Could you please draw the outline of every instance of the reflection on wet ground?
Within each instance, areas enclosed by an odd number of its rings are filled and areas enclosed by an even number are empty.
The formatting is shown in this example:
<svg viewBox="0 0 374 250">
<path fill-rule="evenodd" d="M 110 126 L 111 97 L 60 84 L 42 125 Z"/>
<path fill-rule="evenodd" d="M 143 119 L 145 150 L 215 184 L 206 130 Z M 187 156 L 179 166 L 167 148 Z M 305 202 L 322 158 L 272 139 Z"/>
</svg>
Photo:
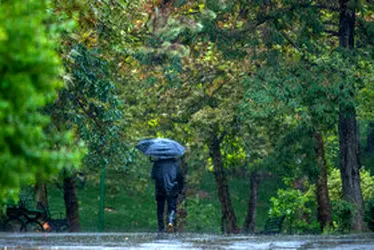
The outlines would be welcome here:
<svg viewBox="0 0 374 250">
<path fill-rule="evenodd" d="M 374 234 L 333 235 L 325 236 L 303 236 L 291 235 L 268 236 L 252 235 L 246 236 L 242 235 L 226 236 L 211 234 L 196 234 L 190 233 L 166 235 L 161 236 L 153 233 L 68 233 L 16 234 L 0 233 L 0 249 L 8 250 L 13 249 L 65 249 L 71 249 L 75 250 L 86 249 L 191 249 L 291 249 L 374 249 Z"/>
</svg>

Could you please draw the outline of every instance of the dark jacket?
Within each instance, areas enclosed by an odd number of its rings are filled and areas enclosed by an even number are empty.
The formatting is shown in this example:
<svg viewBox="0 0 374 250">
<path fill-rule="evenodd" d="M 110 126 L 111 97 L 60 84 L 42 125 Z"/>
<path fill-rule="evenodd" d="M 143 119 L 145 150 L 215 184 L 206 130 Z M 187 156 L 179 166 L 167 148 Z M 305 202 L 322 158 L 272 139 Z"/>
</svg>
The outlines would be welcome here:
<svg viewBox="0 0 374 250">
<path fill-rule="evenodd" d="M 178 159 L 161 159 L 156 161 L 155 160 L 152 170 L 152 177 L 155 181 L 156 187 L 156 195 L 176 196 L 181 192 L 184 186 L 184 177 L 179 165 Z"/>
</svg>

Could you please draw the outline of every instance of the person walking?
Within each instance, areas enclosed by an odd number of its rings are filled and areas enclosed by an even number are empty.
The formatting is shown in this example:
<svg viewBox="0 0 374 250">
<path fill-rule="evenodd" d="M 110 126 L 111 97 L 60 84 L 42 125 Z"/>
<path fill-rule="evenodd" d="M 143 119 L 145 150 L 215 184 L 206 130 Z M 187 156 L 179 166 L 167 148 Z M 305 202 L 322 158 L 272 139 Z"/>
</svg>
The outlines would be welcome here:
<svg viewBox="0 0 374 250">
<path fill-rule="evenodd" d="M 170 158 L 168 159 L 156 159 L 154 162 L 151 175 L 155 182 L 155 197 L 157 204 L 157 212 L 158 228 L 158 232 L 164 232 L 165 229 L 164 224 L 164 215 L 165 205 L 167 202 L 167 212 L 168 232 L 175 232 L 175 219 L 177 211 L 177 200 L 178 196 L 182 191 L 184 187 L 184 176 L 179 165 L 179 160 L 175 158 Z"/>
</svg>

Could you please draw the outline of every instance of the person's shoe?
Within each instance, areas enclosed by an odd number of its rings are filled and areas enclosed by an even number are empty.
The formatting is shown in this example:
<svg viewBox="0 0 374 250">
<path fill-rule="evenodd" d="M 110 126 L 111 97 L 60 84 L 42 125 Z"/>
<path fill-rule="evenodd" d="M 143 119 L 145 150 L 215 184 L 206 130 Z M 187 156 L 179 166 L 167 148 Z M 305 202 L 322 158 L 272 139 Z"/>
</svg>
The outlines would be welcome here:
<svg viewBox="0 0 374 250">
<path fill-rule="evenodd" d="M 174 231 L 174 227 L 173 223 L 169 222 L 168 225 L 168 231 L 169 233 L 173 233 Z"/>
</svg>

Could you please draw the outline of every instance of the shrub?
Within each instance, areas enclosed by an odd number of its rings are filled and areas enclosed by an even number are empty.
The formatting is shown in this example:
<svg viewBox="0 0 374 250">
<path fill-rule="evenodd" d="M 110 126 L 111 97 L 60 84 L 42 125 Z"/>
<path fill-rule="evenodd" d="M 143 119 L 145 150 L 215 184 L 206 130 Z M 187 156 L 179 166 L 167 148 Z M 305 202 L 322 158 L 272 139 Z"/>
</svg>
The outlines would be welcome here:
<svg viewBox="0 0 374 250">
<path fill-rule="evenodd" d="M 279 189 L 276 197 L 272 197 L 270 200 L 272 204 L 269 213 L 269 217 L 278 217 L 286 214 L 285 226 L 287 229 L 288 233 L 294 233 L 295 229 L 296 233 L 303 232 L 309 227 L 314 224 L 309 222 L 311 211 L 310 207 L 308 209 L 307 203 L 311 202 L 313 194 L 312 189 L 305 193 L 303 193 L 299 190 L 294 189 L 282 190 L 284 189 Z"/>
<path fill-rule="evenodd" d="M 338 232 L 345 233 L 349 232 L 351 228 L 351 223 L 352 217 L 354 210 L 352 203 L 342 200 L 338 200 L 340 201 L 332 201 L 332 205 L 333 219 L 335 226 L 336 227 Z"/>
<path fill-rule="evenodd" d="M 372 231 L 374 231 L 374 198 L 373 198 L 369 200 L 367 204 L 367 208 L 366 212 L 365 221 L 367 222 L 368 226 L 368 228 Z"/>
</svg>

